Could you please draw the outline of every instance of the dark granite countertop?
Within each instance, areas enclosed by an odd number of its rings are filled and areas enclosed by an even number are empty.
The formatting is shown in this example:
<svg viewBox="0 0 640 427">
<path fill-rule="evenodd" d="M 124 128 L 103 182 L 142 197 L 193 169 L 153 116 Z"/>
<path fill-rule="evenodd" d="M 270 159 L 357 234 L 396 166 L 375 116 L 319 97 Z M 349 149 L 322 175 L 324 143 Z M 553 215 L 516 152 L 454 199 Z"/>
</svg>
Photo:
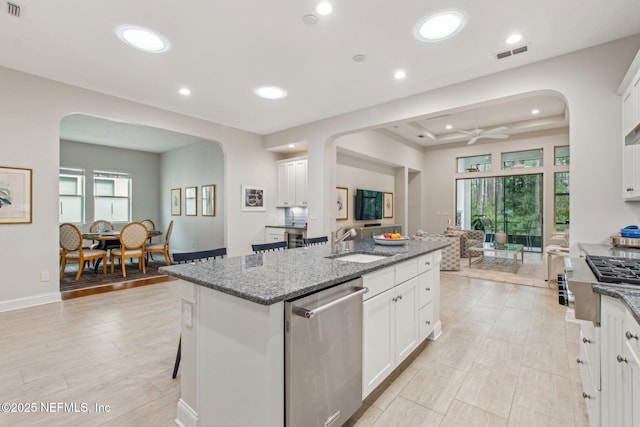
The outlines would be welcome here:
<svg viewBox="0 0 640 427">
<path fill-rule="evenodd" d="M 594 283 L 592 286 L 593 291 L 600 294 L 620 299 L 632 313 L 636 321 L 640 324 L 640 286 L 628 284 L 615 284 L 597 283 L 594 275 Z M 601 256 L 607 256 L 638 259 L 640 257 L 640 249 L 619 247 L 603 244 L 586 244 L 580 243 L 579 248 L 588 255 Z"/>
<path fill-rule="evenodd" d="M 342 261 L 338 258 L 332 258 L 330 244 L 316 246 L 212 260 L 190 264 L 181 264 L 161 267 L 160 272 L 203 286 L 260 304 L 269 305 L 314 292 L 382 268 L 444 248 L 448 243 L 411 240 L 400 246 L 386 246 L 376 244 L 372 238 L 352 241 L 353 249 L 348 253 L 362 253 L 388 255 L 384 259 L 368 263 Z"/>
</svg>

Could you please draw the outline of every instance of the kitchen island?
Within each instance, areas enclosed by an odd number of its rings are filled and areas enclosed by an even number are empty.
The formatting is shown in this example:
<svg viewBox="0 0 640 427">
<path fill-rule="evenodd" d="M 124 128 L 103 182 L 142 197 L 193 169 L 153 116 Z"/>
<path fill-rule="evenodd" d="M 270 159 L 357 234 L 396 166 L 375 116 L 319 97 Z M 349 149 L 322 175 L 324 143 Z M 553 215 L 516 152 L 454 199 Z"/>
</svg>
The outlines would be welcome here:
<svg viewBox="0 0 640 427">
<path fill-rule="evenodd" d="M 385 258 L 365 263 L 343 261 L 340 254 L 331 254 L 329 245 L 234 257 L 226 259 L 162 267 L 161 271 L 182 280 L 182 332 L 181 395 L 178 405 L 177 423 L 184 426 L 213 425 L 280 426 L 285 425 L 284 354 L 284 302 L 360 277 L 374 276 L 382 272 L 391 272 L 392 281 L 407 276 L 407 266 L 415 265 L 414 277 L 418 272 L 420 259 L 439 260 L 439 250 L 448 244 L 440 242 L 410 241 L 400 246 L 376 245 L 372 238 L 354 241 L 350 254 L 361 253 L 380 255 Z M 437 335 L 441 329 L 439 319 L 439 295 L 436 291 L 433 304 L 429 304 L 433 319 L 429 319 L 431 334 Z M 439 269 L 433 268 L 432 273 L 437 274 L 439 284 Z M 395 272 L 401 266 L 397 279 Z"/>
</svg>

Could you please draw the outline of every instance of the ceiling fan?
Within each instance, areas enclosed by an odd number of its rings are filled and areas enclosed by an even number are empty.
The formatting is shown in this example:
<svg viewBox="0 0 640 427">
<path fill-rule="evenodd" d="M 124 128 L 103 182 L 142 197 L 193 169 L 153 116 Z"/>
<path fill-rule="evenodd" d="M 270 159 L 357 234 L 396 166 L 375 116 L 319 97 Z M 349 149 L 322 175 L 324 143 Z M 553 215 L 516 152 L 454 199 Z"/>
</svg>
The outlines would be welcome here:
<svg viewBox="0 0 640 427">
<path fill-rule="evenodd" d="M 508 137 L 508 134 L 504 133 L 508 128 L 503 126 L 487 130 L 479 129 L 477 126 L 475 130 L 467 131 L 461 130 L 457 132 L 467 135 L 471 137 L 467 144 L 471 145 L 478 141 L 477 140 L 481 138 L 504 139 Z"/>
</svg>

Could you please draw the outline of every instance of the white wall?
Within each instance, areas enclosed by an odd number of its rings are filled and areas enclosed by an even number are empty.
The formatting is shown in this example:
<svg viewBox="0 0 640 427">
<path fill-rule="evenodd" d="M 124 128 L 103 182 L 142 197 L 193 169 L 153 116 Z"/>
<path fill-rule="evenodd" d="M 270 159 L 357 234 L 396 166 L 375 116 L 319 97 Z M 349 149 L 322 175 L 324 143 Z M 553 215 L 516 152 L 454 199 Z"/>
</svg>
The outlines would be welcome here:
<svg viewBox="0 0 640 427">
<path fill-rule="evenodd" d="M 162 218 L 166 225 L 173 219 L 174 223 L 170 244 L 170 250 L 184 252 L 219 248 L 225 246 L 224 239 L 225 214 L 226 210 L 224 200 L 225 189 L 224 176 L 224 158 L 222 150 L 217 142 L 209 141 L 203 141 L 162 154 L 162 177 L 160 191 L 162 198 Z M 215 216 L 202 216 L 201 192 L 202 186 L 216 184 Z M 186 216 L 184 207 L 185 199 L 185 187 L 197 187 L 198 202 L 197 207 L 197 216 Z M 180 188 L 182 197 L 181 215 L 172 216 L 170 206 L 170 193 L 172 188 Z"/>
<path fill-rule="evenodd" d="M 85 224 L 83 230 L 88 231 L 89 225 L 95 220 L 104 218 L 94 218 L 92 177 L 95 170 L 128 173 L 132 173 L 132 221 L 140 221 L 147 218 L 152 219 L 158 229 L 163 229 L 160 220 L 160 194 L 158 190 L 160 178 L 160 156 L 155 153 L 144 152 L 69 141 L 60 141 L 60 167 L 79 168 L 85 170 Z M 118 230 L 122 225 L 114 224 Z"/>
<path fill-rule="evenodd" d="M 303 140 L 309 141 L 309 170 L 333 172 L 330 153 L 323 147 L 330 147 L 337 136 L 370 128 L 383 124 L 462 107 L 505 97 L 538 91 L 551 90 L 565 97 L 569 109 L 571 157 L 571 243 L 585 242 L 606 243 L 610 235 L 622 226 L 640 222 L 640 204 L 621 201 L 621 101 L 616 91 L 626 71 L 640 47 L 640 34 L 627 38 L 544 61 L 413 96 L 269 135 L 265 139 L 265 146 L 270 147 Z M 331 176 L 318 176 L 319 186 L 311 193 L 310 206 L 317 211 L 329 214 L 330 190 L 336 185 Z M 425 189 L 424 202 L 439 196 Z M 331 224 L 326 220 L 321 226 L 328 232 Z M 422 217 L 423 225 L 427 223 L 427 218 Z"/>
<path fill-rule="evenodd" d="M 62 119 L 71 113 L 82 113 L 129 123 L 156 127 L 219 142 L 224 154 L 225 193 L 221 195 L 226 211 L 225 243 L 230 254 L 249 253 L 252 240 L 264 233 L 264 226 L 273 222 L 275 197 L 267 202 L 267 212 L 240 212 L 240 189 L 242 184 L 259 184 L 275 196 L 276 182 L 275 155 L 261 148 L 262 138 L 258 135 L 116 98 L 0 67 L 0 139 L 2 143 L 2 158 L 0 162 L 3 166 L 31 168 L 33 172 L 33 215 L 31 224 L 0 224 L 0 269 L 3 275 L 0 285 L 0 311 L 59 300 L 58 259 L 59 238 L 58 215 L 58 174 L 60 163 L 60 124 Z M 41 281 L 41 272 L 49 272 L 51 280 Z"/>
</svg>

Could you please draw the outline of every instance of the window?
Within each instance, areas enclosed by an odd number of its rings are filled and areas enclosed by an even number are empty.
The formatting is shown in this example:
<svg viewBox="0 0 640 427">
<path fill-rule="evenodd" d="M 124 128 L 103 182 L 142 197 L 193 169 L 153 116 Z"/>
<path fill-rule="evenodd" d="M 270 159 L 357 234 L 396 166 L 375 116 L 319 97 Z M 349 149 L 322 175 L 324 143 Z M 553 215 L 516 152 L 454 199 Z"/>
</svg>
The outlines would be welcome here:
<svg viewBox="0 0 640 427">
<path fill-rule="evenodd" d="M 100 219 L 115 222 L 129 222 L 131 218 L 131 175 L 127 173 L 96 171 L 94 173 L 94 219 Z"/>
<path fill-rule="evenodd" d="M 85 171 L 82 169 L 60 168 L 59 173 L 59 222 L 62 223 L 68 222 L 76 224 L 84 224 L 84 183 Z"/>
<path fill-rule="evenodd" d="M 569 226 L 569 199 L 570 193 L 569 176 L 569 172 L 560 172 L 555 173 L 554 182 L 554 187 L 555 231 L 565 231 Z"/>
<path fill-rule="evenodd" d="M 554 165 L 558 166 L 565 165 L 570 165 L 570 155 L 569 146 L 560 146 L 554 148 Z"/>
<path fill-rule="evenodd" d="M 543 150 L 541 149 L 533 149 L 535 150 L 518 151 L 516 152 L 502 153 L 502 169 L 504 170 L 529 167 L 541 167 L 543 164 L 542 160 Z"/>
<path fill-rule="evenodd" d="M 457 171 L 458 173 L 486 171 L 491 171 L 491 155 L 482 155 L 480 156 L 465 157 L 457 158 Z"/>
</svg>

